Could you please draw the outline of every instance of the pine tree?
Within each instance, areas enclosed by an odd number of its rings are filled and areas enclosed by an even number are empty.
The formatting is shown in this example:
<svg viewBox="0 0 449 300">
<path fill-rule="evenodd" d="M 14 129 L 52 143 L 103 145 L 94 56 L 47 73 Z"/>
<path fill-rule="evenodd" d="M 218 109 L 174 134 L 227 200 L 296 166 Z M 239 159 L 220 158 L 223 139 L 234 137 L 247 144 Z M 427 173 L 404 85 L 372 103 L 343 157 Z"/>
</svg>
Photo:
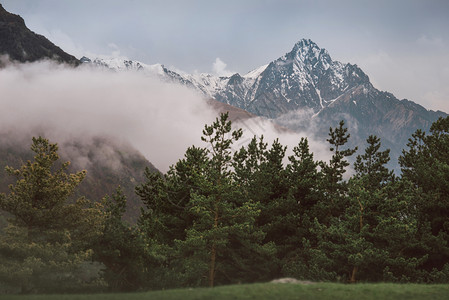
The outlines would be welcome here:
<svg viewBox="0 0 449 300">
<path fill-rule="evenodd" d="M 293 148 L 293 155 L 289 156 L 289 163 L 286 168 L 289 188 L 287 199 L 290 204 L 286 226 L 290 226 L 289 235 L 284 237 L 284 249 L 281 249 L 284 276 L 290 276 L 303 279 L 325 279 L 319 276 L 320 271 L 316 269 L 318 263 L 312 259 L 311 251 L 317 244 L 316 234 L 313 232 L 314 218 L 324 219 L 322 207 L 320 205 L 324 194 L 320 184 L 322 175 L 318 170 L 318 163 L 314 160 L 313 155 L 310 151 L 308 141 L 305 137 L 301 139 L 297 146 Z M 281 220 L 283 215 L 277 216 Z"/>
<path fill-rule="evenodd" d="M 228 119 L 228 114 L 223 114 L 211 125 L 206 125 L 203 134 L 202 140 L 208 144 L 209 163 L 205 173 L 197 176 L 195 180 L 199 189 L 192 195 L 190 212 L 196 217 L 191 228 L 187 229 L 187 236 L 185 241 L 180 242 L 181 247 L 191 252 L 190 267 L 194 265 L 196 270 L 201 274 L 201 269 L 207 270 L 207 280 L 209 286 L 214 286 L 217 274 L 221 275 L 223 281 L 228 281 L 233 273 L 239 272 L 242 268 L 248 271 L 246 251 L 255 252 L 261 251 L 260 246 L 260 241 L 263 236 L 262 232 L 256 230 L 254 223 L 257 216 L 260 212 L 257 204 L 253 201 L 245 201 L 245 198 L 238 187 L 238 183 L 233 180 L 231 167 L 232 161 L 232 154 L 231 145 L 242 136 L 242 129 L 232 131 L 231 123 Z"/>
<path fill-rule="evenodd" d="M 399 161 L 404 179 L 410 181 L 415 189 L 415 196 L 412 200 L 411 204 L 414 208 L 413 212 L 417 220 L 421 241 L 420 245 L 416 245 L 413 254 L 416 255 L 427 254 L 429 258 L 422 267 L 426 272 L 441 271 L 449 264 L 449 187 L 449 117 L 445 118 L 441 118 L 431 125 L 429 136 L 419 130 L 414 133 L 408 144 L 408 149 L 403 151 Z"/>
<path fill-rule="evenodd" d="M 342 177 L 350 163 L 345 158 L 354 154 L 357 148 L 353 149 L 349 148 L 342 149 L 348 141 L 350 136 L 348 129 L 344 127 L 344 121 L 341 121 L 336 129 L 330 128 L 328 141 L 330 145 L 330 150 L 333 154 L 329 163 L 321 161 L 316 164 L 313 160 L 313 155 L 309 153 L 307 141 L 303 140 L 294 151 L 298 158 L 291 157 L 291 164 L 288 168 L 296 180 L 292 185 L 291 192 L 300 204 L 302 211 L 299 217 L 301 221 L 301 234 L 297 236 L 296 242 L 299 250 L 295 252 L 291 252 L 290 256 L 284 265 L 284 271 L 288 275 L 306 279 L 325 280 L 335 280 L 337 276 L 341 276 L 341 265 L 347 264 L 347 260 L 337 256 L 345 252 L 338 248 L 342 242 L 339 235 L 342 228 L 335 228 L 335 224 L 338 225 L 343 216 L 348 205 L 348 184 Z M 302 177 L 298 181 L 298 174 Z M 317 167 L 321 168 L 319 173 Z"/>
<path fill-rule="evenodd" d="M 355 165 L 356 174 L 350 179 L 348 183 L 346 207 L 341 215 L 332 218 L 329 226 L 322 224 L 316 224 L 319 241 L 317 246 L 325 255 L 328 260 L 322 265 L 327 265 L 326 272 L 334 272 L 338 276 L 352 283 L 359 280 L 368 281 L 401 281 L 408 282 L 419 278 L 418 266 L 427 258 L 423 255 L 410 255 L 410 251 L 417 243 L 416 235 L 418 231 L 416 220 L 410 213 L 412 209 L 411 200 L 415 195 L 406 181 L 398 180 L 385 166 L 389 159 L 388 150 L 380 151 L 380 140 L 372 136 L 367 139 L 368 145 L 364 154 L 358 156 Z"/>
<path fill-rule="evenodd" d="M 255 137 L 246 148 L 240 150 L 235 157 L 235 161 L 240 163 L 234 163 L 235 174 L 238 174 L 237 181 L 247 197 L 252 200 L 260 203 L 263 209 L 257 219 L 257 224 L 266 234 L 265 242 L 276 242 L 276 240 L 283 240 L 283 237 L 289 234 L 286 230 L 285 225 L 287 222 L 278 220 L 278 216 L 290 212 L 290 208 L 287 207 L 285 202 L 287 197 L 288 187 L 283 161 L 286 151 L 286 147 L 280 144 L 278 140 L 274 140 L 269 150 L 267 144 L 263 142 L 263 137 L 261 137 L 258 143 Z M 245 160 L 240 160 L 238 156 L 245 152 L 247 153 Z"/>
<path fill-rule="evenodd" d="M 239 182 L 239 188 L 243 190 L 244 195 L 248 200 L 252 200 L 260 204 L 261 212 L 256 220 L 256 224 L 265 234 L 264 243 L 274 243 L 278 256 L 271 258 L 269 269 L 269 277 L 265 278 L 266 280 L 281 276 L 281 268 L 280 259 L 284 255 L 286 246 L 286 241 L 290 236 L 295 234 L 296 228 L 293 218 L 295 211 L 295 200 L 287 197 L 289 188 L 283 161 L 286 151 L 286 147 L 280 144 L 278 140 L 274 141 L 269 149 L 268 144 L 264 142 L 262 136 L 258 141 L 255 136 L 245 149 L 243 146 L 236 154 L 234 158 L 234 168 L 237 182 Z"/>
<path fill-rule="evenodd" d="M 94 245 L 94 259 L 103 264 L 106 268 L 103 276 L 107 283 L 109 291 L 132 291 L 146 286 L 145 277 L 145 251 L 144 240 L 142 235 L 136 226 L 132 226 L 121 219 L 126 210 L 126 197 L 119 186 L 115 193 L 111 197 L 106 195 L 103 199 L 105 226 L 102 234 Z"/>
<path fill-rule="evenodd" d="M 157 274 L 165 286 L 187 286 L 210 285 L 255 280 L 262 274 L 268 272 L 258 272 L 272 250 L 269 246 L 263 246 L 264 233 L 255 226 L 255 220 L 260 212 L 259 204 L 248 196 L 241 187 L 244 183 L 236 180 L 237 174 L 232 167 L 234 154 L 230 146 L 242 136 L 242 130 L 233 130 L 227 114 L 223 114 L 211 125 L 205 125 L 202 140 L 207 143 L 207 147 L 203 148 L 192 147 L 187 150 L 184 158 L 174 165 L 167 174 L 146 174 L 147 181 L 135 189 L 147 207 L 139 221 L 139 226 L 144 233 L 152 251 L 162 259 Z"/>
<path fill-rule="evenodd" d="M 301 216 L 302 223 L 301 227 L 304 234 L 302 237 L 307 236 L 308 240 L 310 237 L 307 227 L 310 225 L 309 223 L 313 218 L 324 219 L 325 217 L 323 206 L 324 188 L 321 183 L 323 179 L 323 173 L 318 171 L 319 162 L 316 162 L 313 157 L 313 153 L 310 152 L 308 140 L 304 138 L 302 138 L 297 146 L 293 150 L 294 154 L 288 158 L 290 162 L 287 167 L 290 190 L 289 188 L 289 197 L 293 198 L 298 204 L 297 210 Z"/>
<path fill-rule="evenodd" d="M 192 194 L 199 191 L 199 187 L 196 178 L 205 174 L 209 161 L 206 150 L 193 146 L 186 150 L 185 157 L 172 166 L 166 174 L 155 173 L 146 168 L 145 173 L 146 181 L 136 187 L 136 192 L 140 197 L 145 206 L 138 221 L 138 227 L 144 236 L 146 251 L 145 257 L 150 259 L 151 275 L 148 279 L 147 285 L 152 288 L 170 288 L 188 285 L 196 285 L 196 279 L 189 279 L 184 270 L 184 260 L 178 249 L 178 242 L 186 240 L 186 230 L 192 226 L 195 217 L 190 211 Z"/>
<path fill-rule="evenodd" d="M 348 130 L 344 125 L 344 121 L 342 120 L 337 128 L 330 128 L 328 141 L 330 145 L 330 151 L 334 153 L 329 163 L 321 162 L 320 164 L 322 176 L 322 181 L 321 183 L 325 193 L 326 203 L 324 203 L 322 208 L 326 215 L 323 219 L 319 219 L 319 222 L 329 225 L 330 217 L 342 214 L 345 206 L 345 193 L 347 189 L 347 182 L 343 180 L 343 175 L 346 171 L 346 167 L 348 167 L 349 163 L 345 158 L 352 155 L 357 151 L 357 147 L 353 148 L 341 149 L 348 141 L 350 137 Z"/>
<path fill-rule="evenodd" d="M 246 147 L 241 147 L 234 155 L 233 161 L 234 175 L 234 180 L 239 183 L 240 187 L 244 190 L 246 194 L 256 201 L 264 201 L 264 197 L 268 194 L 267 187 L 264 183 L 271 180 L 260 175 L 262 167 L 267 162 L 268 150 L 267 151 L 268 144 L 264 142 L 264 138 L 262 135 L 260 138 L 254 137 Z"/>
<path fill-rule="evenodd" d="M 148 169 L 145 172 L 146 182 L 136 187 L 136 192 L 146 207 L 146 211 L 143 211 L 139 221 L 142 225 L 146 221 L 145 229 L 149 237 L 156 240 L 160 243 L 172 246 L 175 239 L 185 239 L 185 228 L 191 227 L 192 221 L 192 217 L 188 211 L 190 206 L 190 200 L 192 193 L 199 189 L 195 179 L 198 174 L 204 174 L 205 170 L 209 163 L 205 149 L 192 146 L 187 149 L 184 158 L 179 160 L 175 165 L 170 167 L 169 171 L 165 174 L 155 173 Z"/>
<path fill-rule="evenodd" d="M 33 139 L 31 149 L 35 154 L 33 162 L 29 161 L 17 170 L 7 166 L 6 170 L 8 174 L 16 177 L 16 183 L 9 186 L 10 193 L 0 195 L 0 208 L 12 215 L 10 223 L 0 238 L 0 280 L 11 285 L 18 285 L 22 292 L 51 291 L 79 288 L 83 285 L 83 278 L 76 275 L 82 270 L 81 266 L 92 254 L 91 245 L 101 232 L 103 221 L 100 215 L 99 207 L 82 198 L 77 199 L 73 204 L 68 200 L 87 173 L 83 171 L 73 174 L 66 173 L 70 162 L 62 163 L 58 168 L 56 164 L 59 158 L 57 144 L 50 144 L 48 140 L 40 137 Z"/>
<path fill-rule="evenodd" d="M 385 165 L 389 162 L 390 159 L 389 154 L 390 150 L 379 151 L 381 146 L 380 140 L 377 136 L 370 135 L 367 140 L 368 147 L 365 149 L 365 153 L 362 155 L 358 155 L 354 164 L 354 169 L 356 172 L 356 176 L 360 178 L 366 176 L 366 183 L 365 188 L 373 191 L 381 187 L 385 184 L 389 182 L 393 177 L 393 171 L 389 171 Z"/>
</svg>

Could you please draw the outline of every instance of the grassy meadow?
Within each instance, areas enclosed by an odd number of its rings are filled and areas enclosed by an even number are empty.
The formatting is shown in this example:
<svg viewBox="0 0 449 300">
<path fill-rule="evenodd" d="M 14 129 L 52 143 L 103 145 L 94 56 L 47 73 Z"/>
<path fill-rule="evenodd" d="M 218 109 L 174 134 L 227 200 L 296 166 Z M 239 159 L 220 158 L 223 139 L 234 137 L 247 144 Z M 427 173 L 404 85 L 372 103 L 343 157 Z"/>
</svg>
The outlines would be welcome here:
<svg viewBox="0 0 449 300">
<path fill-rule="evenodd" d="M 333 283 L 320 283 L 304 285 L 300 284 L 289 284 L 261 283 L 259 284 L 251 284 L 224 286 L 212 288 L 178 289 L 137 293 L 119 294 L 78 294 L 56 295 L 1 295 L 0 300 L 7 299 L 16 300 L 75 300 L 79 299 L 88 300 L 117 300 L 121 299 L 134 300 L 152 299 L 171 300 L 180 299 L 184 300 L 203 299 L 212 299 L 216 300 L 225 299 L 255 299 L 259 300 L 270 299 L 281 299 L 285 300 L 292 299 L 359 299 L 405 299 L 409 300 L 420 299 L 449 299 L 449 285 L 399 284 L 353 284 L 353 285 Z"/>
</svg>

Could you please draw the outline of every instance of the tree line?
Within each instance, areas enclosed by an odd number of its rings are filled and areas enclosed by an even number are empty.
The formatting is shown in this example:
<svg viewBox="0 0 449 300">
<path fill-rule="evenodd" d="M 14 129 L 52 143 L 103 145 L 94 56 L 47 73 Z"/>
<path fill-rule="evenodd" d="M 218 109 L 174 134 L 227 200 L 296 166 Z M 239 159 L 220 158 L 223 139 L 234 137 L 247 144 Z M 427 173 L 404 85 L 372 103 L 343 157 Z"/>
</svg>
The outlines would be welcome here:
<svg viewBox="0 0 449 300">
<path fill-rule="evenodd" d="M 0 291 L 25 293 L 42 292 L 97 291 L 103 290 L 124 291 L 205 286 L 266 281 L 286 276 L 309 280 L 348 282 L 398 282 L 449 283 L 449 118 L 441 118 L 432 125 L 428 134 L 420 130 L 413 134 L 399 160 L 402 175 L 398 176 L 386 167 L 389 160 L 389 150 L 381 150 L 381 140 L 369 135 L 364 153 L 356 156 L 352 175 L 343 177 L 350 164 L 348 160 L 357 150 L 346 146 L 350 135 L 342 120 L 336 128 L 330 128 L 328 142 L 332 156 L 329 161 L 316 161 L 306 138 L 301 138 L 285 164 L 286 148 L 277 139 L 270 145 L 262 138 L 254 137 L 249 144 L 236 151 L 232 147 L 242 136 L 242 129 L 233 130 L 227 114 L 221 114 L 212 125 L 205 125 L 202 138 L 206 146 L 188 148 L 184 156 L 164 174 L 145 170 L 145 180 L 134 189 L 144 205 L 136 225 L 122 220 L 126 207 L 126 198 L 119 187 L 115 193 L 96 202 L 84 198 L 72 199 L 74 191 L 86 175 L 85 171 L 70 174 L 67 170 L 69 162 L 59 163 L 58 146 L 41 137 L 33 138 L 31 149 L 35 154 L 33 161 L 28 161 L 18 169 L 7 167 L 5 171 L 16 179 L 8 194 L 0 194 L 0 208 L 8 214 L 0 235 Z"/>
</svg>

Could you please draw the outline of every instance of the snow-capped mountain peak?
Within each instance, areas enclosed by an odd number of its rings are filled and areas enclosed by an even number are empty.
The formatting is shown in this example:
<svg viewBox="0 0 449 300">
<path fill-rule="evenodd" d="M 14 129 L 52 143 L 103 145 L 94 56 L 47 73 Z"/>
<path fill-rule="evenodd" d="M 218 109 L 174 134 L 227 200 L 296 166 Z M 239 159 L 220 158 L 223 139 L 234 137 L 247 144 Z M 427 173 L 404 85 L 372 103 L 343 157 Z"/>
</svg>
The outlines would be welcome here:
<svg viewBox="0 0 449 300">
<path fill-rule="evenodd" d="M 256 114 L 271 118 L 275 118 L 293 109 L 308 108 L 317 113 L 336 99 L 347 90 L 364 82 L 369 82 L 366 75 L 355 66 L 333 61 L 327 51 L 321 48 L 309 39 L 303 39 L 296 43 L 291 51 L 270 63 L 257 68 L 244 75 L 235 74 L 229 77 L 221 77 L 209 74 L 190 74 L 172 71 L 160 64 L 148 65 L 140 62 L 123 59 L 82 59 L 85 63 L 89 63 L 116 71 L 136 71 L 151 75 L 155 75 L 165 80 L 181 83 L 198 90 L 206 96 L 236 107 L 242 108 Z"/>
<path fill-rule="evenodd" d="M 292 51 L 286 54 L 285 57 L 287 60 L 291 60 L 295 62 L 303 65 L 310 70 L 317 68 L 321 68 L 327 70 L 331 66 L 333 62 L 327 50 L 319 47 L 316 43 L 308 39 L 302 39 L 294 45 Z"/>
<path fill-rule="evenodd" d="M 332 60 L 328 52 L 309 39 L 302 39 L 295 44 L 291 51 L 268 64 L 262 66 L 251 71 L 244 75 L 236 74 L 229 77 L 221 77 L 205 73 L 199 74 L 190 74 L 172 71 L 160 64 L 150 65 L 135 61 L 120 59 L 91 59 L 83 58 L 81 61 L 117 71 L 135 71 L 150 75 L 155 75 L 164 80 L 183 84 L 199 91 L 208 97 L 230 105 L 244 109 L 254 114 L 270 118 L 277 118 L 291 111 L 298 110 L 307 110 L 312 112 L 314 116 L 322 115 L 322 111 L 339 106 L 340 102 L 346 102 L 357 107 L 365 105 L 361 99 L 376 98 L 380 92 L 373 87 L 367 75 L 356 65 L 346 64 Z"/>
<path fill-rule="evenodd" d="M 384 139 L 396 152 L 396 157 L 409 136 L 418 126 L 423 127 L 430 126 L 431 122 L 444 113 L 428 111 L 418 105 L 412 106 L 388 93 L 381 92 L 374 88 L 366 74 L 356 65 L 333 61 L 327 51 L 308 39 L 303 39 L 296 43 L 290 52 L 267 64 L 257 68 L 244 75 L 236 74 L 229 77 L 221 77 L 209 74 L 190 74 L 171 70 L 159 64 L 149 65 L 135 61 L 115 59 L 82 59 L 82 63 L 87 63 L 117 71 L 134 71 L 159 76 L 161 79 L 182 84 L 197 90 L 207 97 L 245 110 L 256 115 L 276 119 L 279 124 L 295 129 L 304 128 L 305 124 L 314 124 L 316 130 L 325 135 L 329 127 L 335 125 L 343 118 L 351 120 L 353 128 L 358 128 L 354 135 L 360 142 L 369 134 L 375 134 Z M 297 116 L 296 111 L 302 111 L 300 121 Z"/>
<path fill-rule="evenodd" d="M 291 53 L 295 54 L 297 59 L 304 62 L 308 60 L 311 60 L 318 59 L 319 56 L 321 51 L 317 44 L 316 44 L 310 40 L 304 39 L 302 39 L 294 45 L 294 46 Z"/>
</svg>

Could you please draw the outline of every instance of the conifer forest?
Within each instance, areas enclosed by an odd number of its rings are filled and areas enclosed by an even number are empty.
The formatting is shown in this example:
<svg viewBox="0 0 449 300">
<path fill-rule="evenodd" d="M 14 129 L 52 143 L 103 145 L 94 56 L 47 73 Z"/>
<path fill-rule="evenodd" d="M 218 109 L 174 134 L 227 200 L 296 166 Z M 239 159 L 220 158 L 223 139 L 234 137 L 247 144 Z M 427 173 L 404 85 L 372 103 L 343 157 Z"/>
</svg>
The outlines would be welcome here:
<svg viewBox="0 0 449 300">
<path fill-rule="evenodd" d="M 96 291 L 132 291 L 261 282 L 283 277 L 292 277 L 302 280 L 355 283 L 360 282 L 449 283 L 449 118 L 441 118 L 432 125 L 429 132 L 415 131 L 399 159 L 400 173 L 388 169 L 389 150 L 382 148 L 381 141 L 376 135 L 367 137 L 365 150 L 348 147 L 350 134 L 343 121 L 329 129 L 328 146 L 332 154 L 329 161 L 316 161 L 306 138 L 301 138 L 290 156 L 286 157 L 286 147 L 277 140 L 269 144 L 261 137 L 256 137 L 236 151 L 235 146 L 242 136 L 242 130 L 233 128 L 227 114 L 221 114 L 211 125 L 205 125 L 202 135 L 203 147 L 193 146 L 185 150 L 185 155 L 164 174 L 146 168 L 144 181 L 136 183 L 135 192 L 141 200 L 142 208 L 136 222 L 125 221 L 122 217 L 127 209 L 127 199 L 119 186 L 114 194 L 98 199 L 88 199 L 75 193 L 86 175 L 86 170 L 73 173 L 68 170 L 70 162 L 60 162 L 57 144 L 42 137 L 33 138 L 30 145 L 35 159 L 2 170 L 13 180 L 8 192 L 0 195 L 0 292 L 5 293 L 42 293 Z"/>
</svg>

